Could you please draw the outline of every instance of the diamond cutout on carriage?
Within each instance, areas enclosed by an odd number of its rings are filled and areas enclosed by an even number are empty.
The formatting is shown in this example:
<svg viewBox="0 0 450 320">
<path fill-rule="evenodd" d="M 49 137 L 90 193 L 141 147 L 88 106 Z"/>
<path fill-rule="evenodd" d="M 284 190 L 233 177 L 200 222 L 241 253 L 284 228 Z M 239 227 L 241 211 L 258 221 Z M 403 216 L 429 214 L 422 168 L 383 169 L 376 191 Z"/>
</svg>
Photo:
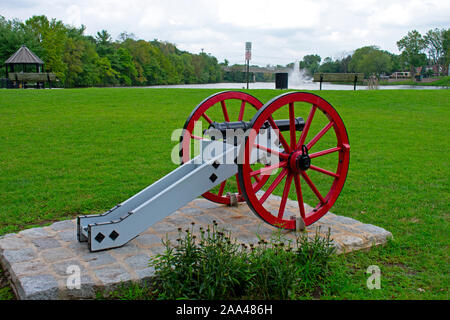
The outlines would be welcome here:
<svg viewBox="0 0 450 320">
<path fill-rule="evenodd" d="M 114 229 L 110 234 L 109 237 L 114 241 L 119 235 Z"/>
<path fill-rule="evenodd" d="M 99 232 L 94 239 L 98 242 L 101 243 L 105 237 L 101 232 Z"/>
<path fill-rule="evenodd" d="M 217 176 L 213 173 L 209 178 L 213 183 L 217 180 Z"/>
<path fill-rule="evenodd" d="M 219 164 L 216 160 L 212 165 L 216 170 L 220 165 L 220 162 Z"/>
</svg>

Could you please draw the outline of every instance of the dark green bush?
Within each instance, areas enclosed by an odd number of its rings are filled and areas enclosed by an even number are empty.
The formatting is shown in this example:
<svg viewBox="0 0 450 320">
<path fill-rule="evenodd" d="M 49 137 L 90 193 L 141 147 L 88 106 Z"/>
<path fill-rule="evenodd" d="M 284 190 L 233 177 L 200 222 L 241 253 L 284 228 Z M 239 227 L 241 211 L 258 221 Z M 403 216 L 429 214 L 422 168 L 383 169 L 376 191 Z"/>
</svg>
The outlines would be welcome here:
<svg viewBox="0 0 450 320">
<path fill-rule="evenodd" d="M 256 299 L 293 299 L 303 296 L 319 296 L 332 277 L 333 271 L 330 262 L 334 250 L 329 236 L 322 238 L 317 230 L 314 238 L 309 238 L 305 235 L 298 235 L 294 243 L 284 238 L 280 232 L 276 232 L 269 241 L 261 240 L 256 244 L 247 245 L 238 243 L 229 232 L 219 228 L 215 222 L 212 226 L 208 226 L 206 230 L 200 229 L 197 236 L 194 231 L 194 223 L 190 229 L 183 230 L 179 229 L 179 237 L 174 245 L 167 238 L 164 242 L 166 248 L 165 252 L 155 257 L 149 264 L 155 268 L 155 280 L 153 284 L 159 299 L 237 299 L 241 298 Z"/>
<path fill-rule="evenodd" d="M 184 230 L 179 229 L 179 237 L 176 241 L 177 245 L 172 246 L 171 241 L 165 240 L 166 252 L 152 261 L 151 265 L 155 267 L 160 299 L 225 299 L 241 295 L 241 284 L 248 280 L 249 274 L 246 264 L 246 253 L 225 231 L 217 229 L 216 222 L 212 227 L 208 226 L 206 230 L 200 229 L 198 238 L 193 232 L 193 228 Z"/>
</svg>

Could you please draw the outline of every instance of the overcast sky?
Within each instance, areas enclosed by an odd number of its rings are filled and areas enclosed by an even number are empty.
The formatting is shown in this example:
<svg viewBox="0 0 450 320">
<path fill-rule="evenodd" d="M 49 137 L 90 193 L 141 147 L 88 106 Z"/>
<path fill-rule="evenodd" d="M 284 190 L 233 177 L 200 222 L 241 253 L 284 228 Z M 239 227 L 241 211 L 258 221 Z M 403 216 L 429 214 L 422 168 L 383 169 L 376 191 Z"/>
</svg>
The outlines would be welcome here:
<svg viewBox="0 0 450 320">
<path fill-rule="evenodd" d="M 396 42 L 414 28 L 423 34 L 430 29 L 450 28 L 450 0 L 334 0 L 330 1 L 318 0 L 256 0 L 183 0 L 37 0 L 0 0 L 0 14 L 8 19 L 17 18 L 23 21 L 32 16 L 42 14 L 76 26 L 85 25 L 87 34 L 93 35 L 104 28 L 116 39 L 121 32 L 134 33 L 138 39 L 152 40 L 157 39 L 175 43 L 179 49 L 197 53 L 202 49 L 218 58 L 219 63 L 226 59 L 233 63 L 244 63 L 245 41 L 252 41 L 252 64 L 265 65 L 285 64 L 301 59 L 304 55 L 317 53 L 323 58 L 329 56 L 336 58 L 365 45 L 376 45 L 383 49 L 398 54 Z"/>
</svg>

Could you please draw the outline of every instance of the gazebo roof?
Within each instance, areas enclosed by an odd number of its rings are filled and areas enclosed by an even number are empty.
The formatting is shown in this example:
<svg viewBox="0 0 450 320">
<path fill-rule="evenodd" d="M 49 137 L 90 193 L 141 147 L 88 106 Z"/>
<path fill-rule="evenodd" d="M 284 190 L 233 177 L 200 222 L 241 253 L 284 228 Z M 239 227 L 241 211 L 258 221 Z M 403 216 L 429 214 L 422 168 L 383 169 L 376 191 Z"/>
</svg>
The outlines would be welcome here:
<svg viewBox="0 0 450 320">
<path fill-rule="evenodd" d="M 44 62 L 38 57 L 29 49 L 24 45 L 20 48 L 20 49 L 9 58 L 5 61 L 5 64 L 44 64 Z"/>
</svg>

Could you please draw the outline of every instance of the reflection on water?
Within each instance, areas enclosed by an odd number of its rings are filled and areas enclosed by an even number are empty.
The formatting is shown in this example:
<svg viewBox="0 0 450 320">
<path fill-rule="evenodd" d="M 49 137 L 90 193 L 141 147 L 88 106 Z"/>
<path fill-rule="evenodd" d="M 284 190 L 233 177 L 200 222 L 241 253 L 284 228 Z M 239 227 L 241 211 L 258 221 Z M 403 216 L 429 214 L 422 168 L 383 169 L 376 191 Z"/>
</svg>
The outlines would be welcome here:
<svg viewBox="0 0 450 320">
<path fill-rule="evenodd" d="M 246 89 L 246 83 L 212 83 L 210 84 L 190 84 L 168 85 L 149 86 L 145 88 L 188 88 L 209 89 L 207 88 L 216 89 Z M 383 86 L 379 85 L 377 89 L 446 89 L 446 87 L 432 86 L 419 86 L 401 85 Z M 307 82 L 305 83 L 301 83 L 289 85 L 289 89 L 314 90 L 319 90 L 319 83 Z M 322 85 L 322 90 L 353 90 L 353 85 L 333 84 L 324 82 Z M 275 82 L 257 82 L 249 84 L 249 89 L 275 89 Z M 367 86 L 363 85 L 357 85 L 357 90 L 367 90 Z"/>
</svg>

